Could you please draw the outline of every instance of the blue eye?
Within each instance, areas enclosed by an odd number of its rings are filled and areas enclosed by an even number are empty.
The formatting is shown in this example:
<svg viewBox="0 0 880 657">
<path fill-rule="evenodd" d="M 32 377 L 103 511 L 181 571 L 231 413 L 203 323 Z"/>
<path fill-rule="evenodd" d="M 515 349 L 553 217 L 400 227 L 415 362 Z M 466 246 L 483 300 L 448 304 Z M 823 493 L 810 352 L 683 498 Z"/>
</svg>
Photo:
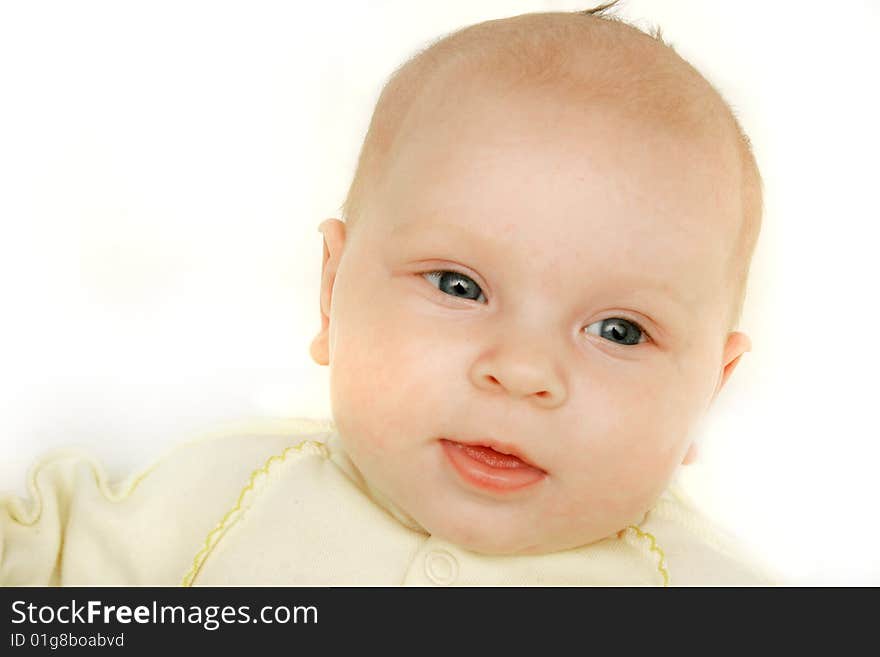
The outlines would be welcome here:
<svg viewBox="0 0 880 657">
<path fill-rule="evenodd" d="M 635 345 L 646 341 L 647 333 L 635 322 L 618 317 L 614 317 L 595 322 L 586 328 L 588 333 L 599 336 L 616 344 L 625 345 Z M 458 272 L 447 270 L 429 272 L 421 274 L 443 293 L 459 298 L 473 300 L 486 300 L 480 287 L 472 278 Z"/>
<path fill-rule="evenodd" d="M 423 273 L 422 275 L 437 286 L 440 291 L 446 294 L 460 298 L 474 300 L 485 299 L 479 286 L 469 277 L 463 274 L 457 272 L 445 270 Z"/>
<path fill-rule="evenodd" d="M 631 321 L 619 317 L 615 317 L 595 322 L 586 328 L 588 333 L 599 336 L 621 345 L 634 345 L 647 340 L 642 340 L 646 335 L 643 329 L 637 324 Z M 591 331 L 592 327 L 600 327 Z"/>
</svg>

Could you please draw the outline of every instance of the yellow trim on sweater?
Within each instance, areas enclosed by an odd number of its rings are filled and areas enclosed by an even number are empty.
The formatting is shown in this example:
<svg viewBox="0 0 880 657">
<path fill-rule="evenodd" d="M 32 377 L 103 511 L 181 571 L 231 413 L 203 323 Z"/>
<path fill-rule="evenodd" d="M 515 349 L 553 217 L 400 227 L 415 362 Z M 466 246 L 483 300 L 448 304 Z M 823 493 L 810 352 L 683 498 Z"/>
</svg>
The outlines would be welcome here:
<svg viewBox="0 0 880 657">
<path fill-rule="evenodd" d="M 304 447 L 311 446 L 315 448 L 326 458 L 328 454 L 326 446 L 319 442 L 311 440 L 304 440 L 296 445 L 287 447 L 279 454 L 271 456 L 261 467 L 254 470 L 250 477 L 248 484 L 241 490 L 237 501 L 233 508 L 229 510 L 211 532 L 207 535 L 204 545 L 194 558 L 192 568 L 186 573 L 180 585 L 184 587 L 191 587 L 194 580 L 203 566 L 207 558 L 219 540 L 220 536 L 234 524 L 233 516 L 242 511 L 241 507 L 246 495 L 253 489 L 258 477 L 262 475 L 267 476 L 270 469 L 274 463 L 283 463 L 291 452 L 301 452 Z"/>
<path fill-rule="evenodd" d="M 663 586 L 668 588 L 670 580 L 668 571 L 665 564 L 665 554 L 657 542 L 655 537 L 651 533 L 643 531 L 639 526 L 631 525 L 617 533 L 618 540 L 626 536 L 629 543 L 642 550 L 646 555 L 651 552 L 655 553 L 659 558 L 656 563 L 656 566 L 663 579 Z"/>
</svg>

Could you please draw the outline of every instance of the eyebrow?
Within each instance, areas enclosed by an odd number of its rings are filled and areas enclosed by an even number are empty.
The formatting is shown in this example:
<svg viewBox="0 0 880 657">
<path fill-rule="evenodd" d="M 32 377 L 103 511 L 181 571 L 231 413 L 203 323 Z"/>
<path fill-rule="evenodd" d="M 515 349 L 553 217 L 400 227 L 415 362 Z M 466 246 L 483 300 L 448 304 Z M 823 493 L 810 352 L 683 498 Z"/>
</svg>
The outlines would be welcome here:
<svg viewBox="0 0 880 657">
<path fill-rule="evenodd" d="M 405 236 L 410 234 L 429 233 L 434 232 L 447 234 L 451 231 L 457 233 L 461 236 L 480 243 L 481 245 L 491 249 L 495 246 L 492 239 L 486 236 L 480 234 L 464 226 L 453 224 L 444 224 L 433 222 L 423 224 L 415 223 L 403 223 L 396 226 L 392 230 L 390 236 L 395 237 Z"/>
<path fill-rule="evenodd" d="M 433 233 L 442 233 L 446 236 L 451 232 L 477 243 L 479 247 L 488 251 L 498 251 L 497 242 L 489 237 L 478 233 L 465 226 L 454 224 L 446 224 L 434 222 L 426 223 L 404 223 L 396 225 L 390 232 L 391 238 L 406 236 L 412 234 L 429 236 Z M 655 292 L 672 302 L 683 312 L 687 312 L 689 307 L 685 300 L 672 290 L 655 285 L 650 287 L 650 291 Z"/>
</svg>

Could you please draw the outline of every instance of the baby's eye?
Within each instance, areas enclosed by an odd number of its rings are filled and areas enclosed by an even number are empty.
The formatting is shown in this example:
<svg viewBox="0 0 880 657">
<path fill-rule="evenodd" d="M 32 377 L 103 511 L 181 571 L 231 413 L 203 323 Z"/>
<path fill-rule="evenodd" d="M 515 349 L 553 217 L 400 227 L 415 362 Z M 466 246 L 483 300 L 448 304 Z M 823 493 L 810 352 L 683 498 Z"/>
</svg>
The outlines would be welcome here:
<svg viewBox="0 0 880 657">
<path fill-rule="evenodd" d="M 447 270 L 440 270 L 422 274 L 422 276 L 433 283 L 441 292 L 455 297 L 473 300 L 486 300 L 478 284 L 469 277 L 458 272 Z M 602 337 L 618 344 L 627 345 L 634 345 L 646 341 L 647 334 L 637 323 L 621 318 L 610 318 L 596 322 L 587 327 L 587 332 Z"/>
<path fill-rule="evenodd" d="M 421 274 L 428 280 L 435 284 L 439 290 L 449 295 L 461 298 L 474 300 L 485 299 L 479 286 L 469 277 L 465 275 L 454 271 L 442 270 Z"/>
<path fill-rule="evenodd" d="M 638 324 L 622 318 L 615 317 L 598 321 L 588 326 L 586 329 L 588 333 L 602 337 L 622 345 L 633 345 L 645 341 L 641 339 L 647 336 L 644 331 Z M 595 329 L 592 327 L 599 327 Z"/>
</svg>

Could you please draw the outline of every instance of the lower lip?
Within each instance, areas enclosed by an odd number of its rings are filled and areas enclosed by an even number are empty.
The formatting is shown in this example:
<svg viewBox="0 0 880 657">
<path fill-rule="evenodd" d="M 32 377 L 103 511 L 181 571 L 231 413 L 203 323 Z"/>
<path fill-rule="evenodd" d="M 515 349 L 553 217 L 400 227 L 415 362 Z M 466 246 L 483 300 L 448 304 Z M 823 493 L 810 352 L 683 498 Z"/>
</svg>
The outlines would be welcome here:
<svg viewBox="0 0 880 657">
<path fill-rule="evenodd" d="M 476 458 L 469 453 L 464 445 L 445 439 L 440 439 L 441 444 L 449 460 L 461 477 L 470 484 L 489 491 L 504 492 L 518 490 L 537 483 L 546 477 L 546 472 L 519 460 L 512 462 L 508 459 L 504 461 L 503 467 L 495 467 Z"/>
</svg>

